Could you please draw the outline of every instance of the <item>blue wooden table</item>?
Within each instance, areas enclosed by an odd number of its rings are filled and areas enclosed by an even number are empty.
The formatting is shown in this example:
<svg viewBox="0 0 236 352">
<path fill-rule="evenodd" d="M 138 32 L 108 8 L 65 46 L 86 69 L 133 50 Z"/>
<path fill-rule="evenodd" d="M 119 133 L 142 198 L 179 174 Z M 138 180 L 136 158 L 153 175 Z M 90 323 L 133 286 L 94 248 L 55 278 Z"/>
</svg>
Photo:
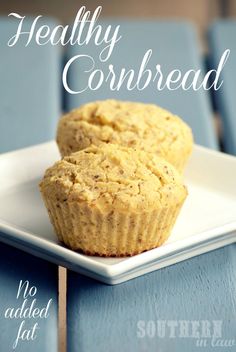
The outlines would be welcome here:
<svg viewBox="0 0 236 352">
<path fill-rule="evenodd" d="M 199 350 L 198 344 L 202 340 L 206 341 L 204 351 L 212 351 L 216 349 L 212 345 L 212 338 L 205 335 L 209 325 L 210 335 L 213 334 L 213 321 L 222 321 L 222 339 L 235 339 L 236 315 L 235 309 L 236 297 L 236 275 L 235 270 L 236 260 L 235 253 L 235 244 L 209 253 L 152 273 L 117 286 L 107 286 L 72 272 L 69 273 L 67 302 L 68 310 L 67 326 L 68 332 L 68 351 L 88 351 L 92 352 L 105 351 L 119 352 L 142 351 L 154 352 L 159 351 L 167 352 L 172 351 L 190 352 Z M 197 334 L 193 329 L 193 323 L 197 322 Z M 164 327 L 158 329 L 158 325 L 164 322 Z M 220 348 L 219 351 L 228 351 L 228 348 Z"/>
<path fill-rule="evenodd" d="M 236 317 L 235 246 L 235 244 L 205 255 L 175 265 L 123 284 L 118 287 L 108 287 L 71 272 L 68 273 L 68 317 L 67 322 L 69 351 L 103 351 L 104 347 L 109 351 L 168 351 L 198 351 L 197 338 L 181 338 L 180 331 L 176 332 L 175 338 L 170 338 L 167 331 L 163 339 L 148 335 L 148 321 L 156 323 L 160 320 L 171 321 L 179 325 L 183 321 L 199 321 L 208 320 L 211 324 L 213 320 L 221 320 L 223 327 L 222 338 L 236 338 Z M 127 66 L 136 68 L 144 52 L 151 47 L 158 61 L 168 72 L 175 68 L 179 68 L 183 72 L 191 68 L 196 69 L 203 68 L 203 59 L 200 53 L 194 28 L 186 23 L 129 22 L 121 22 L 124 38 L 111 58 L 112 63 L 117 67 Z M 118 98 L 156 103 L 164 106 L 176 112 L 188 122 L 193 130 L 196 142 L 211 148 L 218 148 L 217 137 L 213 121 L 210 97 L 204 90 L 194 91 L 175 90 L 170 92 L 166 89 L 160 92 L 150 89 L 141 92 L 137 90 L 128 91 L 124 89 L 114 94 L 107 89 L 100 91 L 85 93 L 78 95 L 69 95 L 67 99 L 69 109 L 91 100 L 114 96 Z M 70 73 L 70 82 L 72 86 L 83 87 L 85 83 L 79 66 L 74 65 Z M 88 54 L 96 58 L 99 49 L 92 44 L 86 49 Z M 139 331 L 137 323 L 143 321 L 145 333 L 143 338 L 138 337 Z M 68 49 L 68 58 L 78 54 L 78 49 L 74 46 Z M 209 351 L 214 349 L 208 337 L 205 351 Z M 152 60 L 151 69 L 155 66 L 156 62 Z M 231 132 L 236 140 L 236 131 Z M 132 47 L 132 56 L 128 49 Z M 78 76 L 81 78 L 78 86 Z"/>
<path fill-rule="evenodd" d="M 230 55 L 222 73 L 222 78 L 224 82 L 221 89 L 215 92 L 215 103 L 217 108 L 221 115 L 223 124 L 223 145 L 225 151 L 232 154 L 236 155 L 236 117 L 235 119 L 236 99 L 235 87 L 236 77 L 235 63 L 236 61 L 236 42 L 235 38 L 236 28 L 236 21 L 231 20 L 225 21 L 222 20 L 215 23 L 209 28 L 209 40 L 211 63 L 212 68 L 215 68 L 221 56 L 225 49 L 230 49 Z"/>
<path fill-rule="evenodd" d="M 98 352 L 103 351 L 199 351 L 199 343 L 205 351 L 236 351 L 236 347 L 212 347 L 212 335 L 217 334 L 225 341 L 236 339 L 236 265 L 235 245 L 231 245 L 113 287 L 105 285 L 72 272 L 68 270 L 67 295 L 67 335 L 68 351 Z M 13 48 L 6 48 L 6 40 L 14 30 L 14 24 L 1 17 L 0 22 L 0 144 L 1 152 L 45 141 L 54 137 L 57 120 L 62 104 L 60 93 L 61 87 L 60 64 L 62 59 L 59 47 L 30 45 L 26 50 L 19 45 Z M 29 280 L 37 289 L 37 299 L 43 307 L 52 297 L 53 301 L 49 317 L 41 322 L 40 336 L 29 344 L 21 344 L 18 351 L 57 351 L 57 270 L 56 266 L 3 244 L 0 247 L 0 341 L 5 350 L 10 350 L 18 324 L 17 320 L 6 319 L 3 314 L 8 307 L 17 305 L 16 298 L 16 290 L 20 280 Z M 153 68 L 157 59 L 167 72 L 177 67 L 182 70 L 203 68 L 203 63 L 194 28 L 190 24 L 173 22 L 113 21 L 104 21 L 103 25 L 120 23 L 123 37 L 111 58 L 113 65 L 119 68 L 123 66 L 137 68 L 144 52 L 149 48 L 153 48 L 153 59 L 150 64 Z M 196 142 L 211 148 L 219 149 L 218 138 L 214 126 L 211 97 L 204 89 L 196 92 L 178 90 L 170 92 L 165 89 L 160 92 L 148 89 L 141 92 L 136 90 L 132 92 L 122 89 L 114 94 L 105 88 L 94 92 L 87 92 L 77 95 L 64 94 L 66 111 L 85 102 L 110 97 L 156 103 L 172 110 L 184 118 L 192 127 Z M 215 65 L 225 45 L 232 49 L 232 62 L 224 68 L 224 88 L 217 92 L 216 101 L 222 116 L 222 123 L 225 128 L 224 145 L 226 151 L 235 153 L 236 134 L 234 113 L 235 99 L 234 59 L 235 51 L 235 23 L 221 22 L 211 27 L 209 34 L 212 68 Z M 69 73 L 69 82 L 76 87 L 81 86 L 85 83 L 80 66 L 75 64 Z M 65 51 L 67 59 L 78 53 L 78 48 L 68 46 Z M 97 48 L 91 44 L 86 49 L 87 53 L 97 57 Z M 158 335 L 157 326 L 166 321 L 166 330 Z M 56 24 L 51 20 L 47 20 L 51 26 Z"/>
<path fill-rule="evenodd" d="M 57 341 L 58 301 L 57 289 L 58 279 L 58 268 L 54 265 L 28 254 L 4 244 L 0 243 L 0 313 L 0 324 L 1 328 L 0 335 L 0 351 L 13 351 L 15 345 L 15 350 L 20 352 L 29 351 L 41 352 L 44 351 L 57 351 L 58 345 Z M 17 308 L 21 308 L 24 302 L 27 298 L 25 309 L 29 308 L 34 300 L 36 300 L 34 307 L 43 308 L 48 308 L 48 317 L 38 318 L 33 318 L 14 316 Z M 26 330 L 29 331 L 29 340 L 23 340 Z M 16 309 L 11 314 L 12 308 Z"/>
<path fill-rule="evenodd" d="M 0 16 L 0 153 L 53 139 L 61 107 L 60 90 L 60 78 L 59 71 L 61 60 L 59 48 L 50 46 L 40 47 L 34 43 L 26 48 L 19 44 L 11 48 L 7 46 L 7 42 L 16 30 L 16 23 Z M 39 323 L 35 332 L 37 337 L 28 341 L 19 338 L 15 350 L 21 352 L 27 351 L 52 352 L 57 351 L 58 347 L 58 313 L 58 270 L 57 266 L 37 258 L 4 244 L 0 244 L 0 351 L 13 351 L 13 347 L 18 335 L 22 336 L 24 330 L 31 330 L 30 337 L 35 324 Z M 17 292 L 21 280 L 36 288 L 38 292 L 32 297 L 28 297 L 28 304 L 32 303 L 35 297 L 37 303 L 35 307 L 44 308 L 52 298 L 49 309 L 47 318 L 37 319 L 9 318 L 5 317 L 6 310 L 12 307 L 17 308 L 22 306 L 24 299 L 21 293 L 17 299 Z M 55 23 L 50 20 L 49 24 L 54 27 Z M 24 326 L 20 329 L 22 322 Z"/>
</svg>

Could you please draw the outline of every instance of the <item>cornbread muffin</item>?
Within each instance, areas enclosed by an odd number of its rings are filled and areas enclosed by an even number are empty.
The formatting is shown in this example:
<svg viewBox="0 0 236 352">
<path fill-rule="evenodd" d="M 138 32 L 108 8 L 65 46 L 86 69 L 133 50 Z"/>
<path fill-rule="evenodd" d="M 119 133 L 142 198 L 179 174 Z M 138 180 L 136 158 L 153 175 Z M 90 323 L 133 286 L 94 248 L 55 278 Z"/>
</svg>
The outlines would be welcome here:
<svg viewBox="0 0 236 352">
<path fill-rule="evenodd" d="M 87 104 L 66 114 L 60 119 L 57 132 L 57 141 L 61 155 L 64 156 L 85 148 L 93 144 L 98 145 L 102 142 L 108 142 L 139 149 L 149 152 L 153 152 L 158 155 L 164 158 L 182 172 L 185 164 L 192 150 L 193 142 L 192 134 L 190 129 L 180 118 L 165 110 L 155 105 L 130 102 L 125 102 L 113 100 L 105 100 Z"/>
<path fill-rule="evenodd" d="M 114 144 L 102 144 L 98 146 L 92 146 L 66 157 L 47 170 L 43 179 L 40 184 L 40 189 L 52 223 L 60 240 L 73 250 L 79 250 L 91 255 L 108 256 L 129 256 L 160 246 L 168 237 L 187 194 L 186 187 L 181 183 L 181 178 L 175 168 L 163 159 L 155 155 Z"/>
</svg>

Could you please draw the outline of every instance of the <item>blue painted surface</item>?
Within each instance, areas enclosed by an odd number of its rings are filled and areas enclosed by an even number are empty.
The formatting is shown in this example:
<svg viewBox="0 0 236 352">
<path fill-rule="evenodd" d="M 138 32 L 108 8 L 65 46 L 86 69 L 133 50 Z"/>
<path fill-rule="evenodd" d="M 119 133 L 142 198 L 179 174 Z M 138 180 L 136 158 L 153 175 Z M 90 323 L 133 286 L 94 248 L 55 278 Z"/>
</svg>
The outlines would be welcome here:
<svg viewBox="0 0 236 352">
<path fill-rule="evenodd" d="M 7 42 L 16 30 L 17 22 L 0 16 L 0 153 L 37 143 L 53 138 L 60 109 L 59 64 L 60 58 L 58 48 L 47 45 L 41 47 L 32 42 L 27 48 L 23 46 L 24 38 L 13 48 L 7 47 Z M 21 280 L 26 280 L 37 288 L 36 300 L 36 307 L 41 309 L 52 299 L 48 317 L 40 319 L 26 319 L 25 328 L 31 330 L 36 322 L 40 330 L 36 331 L 37 336 L 35 340 L 26 342 L 19 341 L 15 351 L 24 352 L 33 351 L 37 352 L 48 351 L 57 351 L 57 296 L 58 288 L 57 282 L 58 278 L 57 266 L 37 258 L 7 245 L 0 243 L 0 351 L 13 351 L 12 347 L 18 333 L 20 325 L 24 319 L 6 319 L 4 315 L 7 308 L 21 306 L 23 302 L 22 296 L 16 298 L 18 286 Z M 28 30 L 33 19 L 28 19 L 23 29 Z M 48 19 L 49 25 L 54 25 L 53 21 Z M 32 304 L 33 297 L 27 301 Z"/>
<path fill-rule="evenodd" d="M 51 45 L 40 46 L 33 42 L 24 48 L 26 41 L 24 35 L 14 47 L 8 47 L 7 42 L 15 33 L 19 22 L 15 19 L 11 19 L 4 17 L 0 17 L 0 153 L 43 142 L 54 138 L 57 121 L 60 113 L 60 55 L 59 48 Z M 26 17 L 22 30 L 27 31 L 34 20 Z M 54 26 L 55 22 L 50 19 L 45 19 L 48 25 Z"/>
<path fill-rule="evenodd" d="M 115 47 L 111 56 L 107 62 L 101 63 L 98 57 L 101 50 L 104 46 L 95 46 L 92 42 L 85 46 L 80 47 L 76 45 L 69 47 L 67 51 L 67 60 L 78 54 L 86 54 L 92 56 L 95 61 L 95 68 L 102 69 L 105 75 L 108 71 L 108 65 L 113 64 L 115 72 L 120 72 L 122 67 L 129 69 L 133 68 L 137 75 L 144 53 L 150 48 L 153 50 L 151 59 L 147 66 L 155 72 L 155 68 L 156 64 L 161 64 L 164 76 L 175 68 L 180 69 L 183 73 L 191 69 L 203 69 L 202 58 L 198 46 L 198 40 L 194 29 L 190 24 L 182 22 L 166 21 L 162 22 L 152 21 L 145 22 L 139 21 L 128 21 L 120 20 L 107 20 L 100 23 L 105 27 L 110 24 L 115 26 L 120 24 L 120 33 L 122 37 Z M 95 91 L 88 90 L 82 93 L 73 95 L 67 93 L 67 110 L 78 106 L 89 101 L 109 98 L 156 103 L 180 115 L 183 119 L 189 123 L 193 130 L 196 142 L 202 145 L 212 148 L 217 148 L 217 139 L 214 131 L 211 108 L 209 98 L 203 89 L 196 92 L 192 90 L 185 91 L 181 89 L 171 91 L 167 89 L 160 91 L 156 90 L 154 84 L 150 84 L 147 88 L 141 91 L 137 90 L 128 91 L 125 86 L 118 91 L 112 92 L 107 84 Z M 84 71 L 90 68 L 90 63 L 84 59 L 81 61 L 77 61 L 72 64 L 68 74 L 70 87 L 75 90 L 83 89 L 87 85 L 88 75 Z"/>
<path fill-rule="evenodd" d="M 201 350 L 196 345 L 196 338 L 180 338 L 180 332 L 176 332 L 176 338 L 170 338 L 168 330 L 163 338 L 149 337 L 147 329 L 145 338 L 138 338 L 138 321 L 144 321 L 145 326 L 152 325 L 158 320 L 175 321 L 180 325 L 182 320 L 195 321 L 209 321 L 212 325 L 212 320 L 222 320 L 222 339 L 236 339 L 235 327 L 236 323 L 236 298 L 235 245 L 229 246 L 138 278 L 117 286 L 107 286 L 72 272 L 68 272 L 68 314 L 67 318 L 68 328 L 68 351 L 72 352 L 83 351 L 95 352 L 106 351 L 133 351 L 137 352 L 142 351 L 175 351 L 192 352 Z M 146 48 L 154 48 L 154 56 L 162 64 L 166 71 L 178 68 L 185 70 L 202 67 L 201 59 L 197 45 L 196 37 L 192 27 L 186 24 L 168 23 L 155 23 L 125 22 L 119 21 L 124 36 L 113 55 L 111 60 L 115 67 L 127 66 L 136 68 Z M 142 92 L 121 90 L 118 94 L 113 94 L 106 89 L 84 94 L 67 96 L 67 110 L 91 100 L 110 97 L 157 103 L 174 111 L 183 117 L 193 128 L 195 139 L 198 143 L 214 148 L 218 147 L 211 117 L 211 112 L 207 93 L 203 91 L 194 92 L 170 91 L 157 92 L 151 89 Z M 82 87 L 86 82 L 78 65 L 70 73 L 70 82 L 74 88 Z M 211 339 L 207 339 L 204 351 L 215 351 L 216 347 L 211 347 Z M 88 46 L 87 53 L 95 57 L 97 51 L 94 46 Z M 236 351 L 236 347 L 217 347 L 217 351 Z M 68 58 L 77 54 L 78 50 L 74 47 L 68 50 Z M 96 63 L 100 69 L 103 65 Z"/>
<path fill-rule="evenodd" d="M 201 350 L 207 351 L 236 351 L 236 345 L 232 347 L 211 347 L 211 338 L 207 338 L 206 347 L 202 348 L 196 346 L 197 338 L 187 338 L 181 337 L 181 321 L 188 321 L 188 335 L 193 334 L 190 321 L 199 321 L 200 325 L 198 329 L 200 336 L 204 337 L 203 325 L 202 321 L 209 321 L 211 325 L 213 320 L 220 320 L 222 324 L 221 339 L 228 340 L 236 339 L 236 270 L 236 244 L 209 253 L 152 273 L 116 286 L 108 286 L 69 271 L 68 280 L 68 316 L 67 320 L 68 338 L 68 352 L 101 352 L 105 351 L 116 352 L 137 352 L 142 351 L 155 352 L 159 351 L 166 352 L 174 351 L 193 352 Z M 151 329 L 159 320 L 166 321 L 167 325 L 163 338 L 159 337 L 157 331 Z M 170 337 L 169 321 L 177 322 L 175 337 Z M 213 332 L 212 324 L 210 328 L 212 337 Z"/>
<path fill-rule="evenodd" d="M 37 322 L 39 328 L 36 332 L 37 336 L 35 340 L 25 341 L 19 340 L 15 351 L 20 352 L 27 352 L 31 351 L 38 352 L 57 352 L 57 310 L 58 306 L 57 297 L 57 282 L 58 278 L 57 271 L 57 266 L 48 263 L 31 255 L 11 247 L 5 244 L 0 243 L 0 351 L 4 352 L 9 351 L 13 351 L 12 347 L 18 334 L 19 328 L 24 318 L 13 319 L 5 318 L 5 313 L 8 308 L 12 307 L 17 308 L 22 306 L 24 299 L 21 294 L 17 297 L 17 293 L 20 281 L 29 280 L 30 286 L 34 286 L 38 289 L 34 297 L 29 296 L 25 308 L 29 307 L 35 297 L 37 303 L 33 306 L 41 309 L 47 305 L 49 300 L 52 299 L 52 302 L 48 308 L 48 318 L 26 318 L 24 328 L 31 329 Z M 32 289 L 31 294 L 35 293 Z"/>
<path fill-rule="evenodd" d="M 222 320 L 222 339 L 235 339 L 236 314 L 235 310 L 236 302 L 235 244 L 227 247 L 136 279 L 115 287 L 107 286 L 69 271 L 68 286 L 68 351 L 97 351 L 175 351 L 199 351 L 193 339 L 167 338 L 162 339 L 146 337 L 142 339 L 137 339 L 137 321 L 142 320 L 189 320 Z M 1 152 L 40 142 L 53 138 L 59 111 L 59 85 L 58 52 L 56 48 L 30 46 L 22 51 L 19 46 L 8 48 L 3 45 L 15 29 L 1 17 L 0 24 L 0 148 Z M 0 346 L 6 350 L 11 343 L 19 322 L 3 318 L 3 312 L 15 299 L 18 280 L 27 279 L 38 288 L 38 301 L 43 307 L 52 296 L 55 301 L 49 316 L 42 325 L 35 343 L 29 343 L 17 351 L 56 351 L 57 318 L 56 313 L 57 272 L 55 266 L 17 250 L 1 244 L 0 249 Z M 202 67 L 201 58 L 197 49 L 195 33 L 190 25 L 173 23 L 143 23 L 144 27 L 137 28 L 137 23 L 123 22 L 122 27 L 123 39 L 117 49 L 119 55 L 112 55 L 112 63 L 118 67 L 124 66 L 137 68 L 146 49 L 150 47 L 154 49 L 153 55 L 163 66 L 166 72 L 176 67 L 183 70 Z M 202 91 L 197 93 L 189 91 L 157 92 L 154 89 L 140 92 L 128 92 L 124 90 L 111 96 L 115 98 L 154 102 L 170 109 L 182 116 L 192 127 L 198 143 L 214 148 L 218 147 L 214 133 L 208 96 Z M 109 91 L 104 90 L 98 92 L 74 96 L 67 96 L 67 110 L 87 101 L 110 97 Z M 69 73 L 72 84 L 84 84 L 79 67 Z M 78 47 L 68 49 L 68 57 L 77 54 Z M 86 50 L 95 56 L 95 48 L 91 46 Z M 209 351 L 213 350 L 209 346 L 203 349 Z M 147 29 L 151 36 L 144 34 Z M 226 351 L 223 347 L 216 351 Z"/>
<path fill-rule="evenodd" d="M 226 49 L 230 49 L 230 55 L 223 69 L 221 77 L 223 80 L 223 84 L 219 91 L 215 91 L 215 100 L 216 106 L 222 118 L 224 135 L 223 138 L 224 148 L 226 152 L 236 155 L 236 118 L 235 114 L 236 108 L 236 96 L 235 92 L 236 88 L 236 72 L 235 68 L 236 56 L 236 20 L 229 20 L 225 21 L 221 20 L 216 22 L 210 27 L 209 34 L 210 57 L 212 66 L 215 67 L 219 61 L 220 57 Z"/>
</svg>

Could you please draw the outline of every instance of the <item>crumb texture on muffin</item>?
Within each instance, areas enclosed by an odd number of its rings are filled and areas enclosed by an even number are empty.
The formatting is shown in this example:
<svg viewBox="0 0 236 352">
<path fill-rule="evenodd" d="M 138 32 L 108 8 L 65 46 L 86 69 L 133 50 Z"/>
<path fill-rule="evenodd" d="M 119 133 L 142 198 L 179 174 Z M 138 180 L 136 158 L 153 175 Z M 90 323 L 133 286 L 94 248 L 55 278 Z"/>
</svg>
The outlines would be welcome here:
<svg viewBox="0 0 236 352">
<path fill-rule="evenodd" d="M 82 251 L 89 254 L 107 256 L 119 256 L 132 255 L 158 246 L 164 242 L 168 237 L 187 194 L 186 188 L 182 183 L 181 178 L 173 166 L 161 158 L 153 154 L 113 144 L 104 143 L 97 146 L 92 146 L 66 157 L 47 170 L 43 179 L 40 184 L 41 191 L 52 223 L 60 240 L 73 249 Z"/>
<path fill-rule="evenodd" d="M 86 201 L 88 204 L 93 205 L 104 211 L 112 205 L 117 209 L 126 210 L 127 205 L 134 210 L 141 211 L 150 210 L 150 208 L 156 208 L 158 203 L 164 206 L 174 200 L 182 200 L 186 192 L 179 175 L 171 165 L 161 158 L 151 154 L 112 144 L 105 144 L 98 146 L 93 146 L 64 158 L 47 171 L 41 186 L 45 188 L 52 188 L 55 197 L 60 200 L 76 201 L 81 202 Z"/>
<path fill-rule="evenodd" d="M 152 104 L 148 104 L 110 100 L 105 100 L 86 104 L 77 109 L 71 111 L 60 119 L 57 132 L 57 142 L 62 156 L 69 155 L 74 152 L 84 149 L 91 145 L 98 145 L 103 142 L 118 144 L 129 147 L 136 148 L 149 152 L 152 152 L 164 158 L 181 171 L 183 168 L 192 150 L 193 143 L 193 139 L 191 130 L 186 123 L 177 116 L 164 109 Z"/>
</svg>

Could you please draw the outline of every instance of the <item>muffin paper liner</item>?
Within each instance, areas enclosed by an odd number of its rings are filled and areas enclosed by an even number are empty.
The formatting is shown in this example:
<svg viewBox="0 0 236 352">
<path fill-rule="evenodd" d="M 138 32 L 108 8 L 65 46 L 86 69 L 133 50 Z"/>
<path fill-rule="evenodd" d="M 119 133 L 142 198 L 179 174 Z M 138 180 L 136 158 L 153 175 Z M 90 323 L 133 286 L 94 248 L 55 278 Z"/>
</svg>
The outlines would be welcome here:
<svg viewBox="0 0 236 352">
<path fill-rule="evenodd" d="M 49 213 L 50 219 L 58 236 L 58 239 L 73 250 L 77 250 L 89 255 L 110 256 L 120 257 L 125 256 L 131 256 L 159 246 L 166 241 L 170 234 L 182 205 L 184 201 L 184 199 L 179 204 L 153 210 L 149 212 L 137 213 L 132 209 L 127 207 L 126 214 L 111 208 L 110 212 L 103 212 L 97 208 L 81 202 L 57 202 L 57 204 L 43 195 L 44 201 Z"/>
</svg>

